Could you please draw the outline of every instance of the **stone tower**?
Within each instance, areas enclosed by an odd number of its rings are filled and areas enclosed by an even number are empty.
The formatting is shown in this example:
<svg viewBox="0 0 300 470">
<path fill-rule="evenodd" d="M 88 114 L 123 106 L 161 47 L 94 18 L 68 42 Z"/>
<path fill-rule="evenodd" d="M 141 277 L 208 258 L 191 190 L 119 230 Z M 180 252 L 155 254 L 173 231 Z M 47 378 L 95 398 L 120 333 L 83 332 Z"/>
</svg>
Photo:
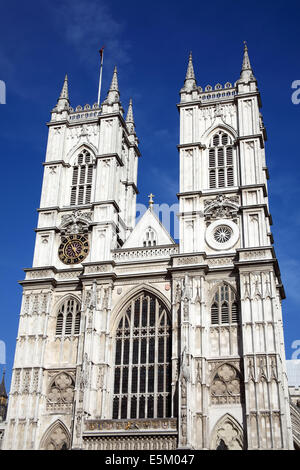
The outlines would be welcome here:
<svg viewBox="0 0 300 470">
<path fill-rule="evenodd" d="M 245 43 L 241 76 L 234 85 L 228 82 L 223 86 L 218 83 L 214 87 L 207 85 L 204 90 L 196 83 L 191 54 L 183 87 L 180 91 L 181 100 L 178 106 L 180 114 L 180 196 L 180 253 L 190 266 L 185 268 L 186 281 L 190 294 L 184 299 L 187 313 L 181 326 L 184 343 L 181 347 L 185 350 L 191 376 L 179 384 L 187 395 L 187 407 L 181 407 L 179 418 L 183 429 L 187 428 L 186 437 L 179 433 L 179 442 L 184 446 L 199 448 L 288 448 L 292 446 L 282 324 L 281 301 L 284 296 L 270 228 L 272 221 L 269 211 L 267 182 L 268 174 L 265 158 L 266 132 L 260 111 L 261 101 Z"/>
<path fill-rule="evenodd" d="M 178 109 L 180 116 L 180 172 L 179 205 L 180 240 L 177 245 L 154 213 L 152 195 L 148 209 L 136 225 L 137 165 L 139 153 L 131 100 L 124 120 L 116 69 L 106 99 L 100 106 L 70 108 L 67 76 L 56 106 L 51 116 L 33 264 L 23 282 L 23 296 L 4 444 L 7 449 L 223 449 L 292 449 L 292 439 L 284 354 L 281 303 L 284 294 L 270 230 L 271 218 L 268 207 L 267 172 L 264 150 L 266 135 L 260 111 L 260 96 L 245 45 L 241 76 L 234 85 L 197 87 L 191 55 Z"/>
</svg>

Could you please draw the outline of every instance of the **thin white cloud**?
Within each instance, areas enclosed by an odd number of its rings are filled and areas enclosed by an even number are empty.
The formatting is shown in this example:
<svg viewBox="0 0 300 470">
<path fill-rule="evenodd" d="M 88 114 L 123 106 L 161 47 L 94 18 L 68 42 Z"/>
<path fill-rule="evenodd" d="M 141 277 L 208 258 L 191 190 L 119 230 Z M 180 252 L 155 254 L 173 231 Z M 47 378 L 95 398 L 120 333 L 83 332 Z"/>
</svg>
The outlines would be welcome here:
<svg viewBox="0 0 300 470">
<path fill-rule="evenodd" d="M 55 7 L 55 16 L 60 32 L 64 35 L 66 40 L 76 48 L 80 60 L 84 62 L 95 64 L 95 53 L 103 46 L 105 46 L 104 59 L 110 65 L 118 64 L 122 65 L 130 62 L 130 54 L 129 56 L 130 43 L 122 39 L 122 34 L 125 30 L 126 24 L 117 20 L 112 13 L 108 3 L 100 0 L 92 0 L 88 2 L 85 0 L 64 0 Z"/>
</svg>

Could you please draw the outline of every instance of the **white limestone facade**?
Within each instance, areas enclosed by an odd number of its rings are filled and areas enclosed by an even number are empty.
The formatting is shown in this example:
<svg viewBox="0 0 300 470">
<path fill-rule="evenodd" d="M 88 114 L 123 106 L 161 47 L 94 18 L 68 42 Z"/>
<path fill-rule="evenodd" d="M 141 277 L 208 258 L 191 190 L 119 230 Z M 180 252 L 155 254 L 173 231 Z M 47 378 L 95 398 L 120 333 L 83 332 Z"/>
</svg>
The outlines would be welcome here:
<svg viewBox="0 0 300 470">
<path fill-rule="evenodd" d="M 179 156 L 180 160 L 179 193 L 180 240 L 177 245 L 156 216 L 151 206 L 135 226 L 138 163 L 139 153 L 131 102 L 124 120 L 115 68 L 106 100 L 100 106 L 70 108 L 67 77 L 57 104 L 51 114 L 33 265 L 26 273 L 10 395 L 4 444 L 4 449 L 160 449 L 292 449 L 293 445 L 284 349 L 281 302 L 285 295 L 273 246 L 267 187 L 268 172 L 265 159 L 266 132 L 262 121 L 260 96 L 245 44 L 242 70 L 238 82 L 201 88 L 196 82 L 191 55 L 178 106 L 180 122 Z"/>
</svg>

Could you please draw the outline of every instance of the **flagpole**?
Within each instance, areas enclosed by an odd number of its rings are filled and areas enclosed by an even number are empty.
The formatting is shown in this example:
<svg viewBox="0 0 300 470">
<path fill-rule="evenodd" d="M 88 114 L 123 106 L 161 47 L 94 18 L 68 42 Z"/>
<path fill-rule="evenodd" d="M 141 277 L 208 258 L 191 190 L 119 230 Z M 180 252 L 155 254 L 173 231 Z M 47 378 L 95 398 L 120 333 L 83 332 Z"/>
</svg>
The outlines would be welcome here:
<svg viewBox="0 0 300 470">
<path fill-rule="evenodd" d="M 98 93 L 98 98 L 97 102 L 99 107 L 100 107 L 100 98 L 101 90 L 102 78 L 103 60 L 103 51 L 104 47 L 102 47 L 99 51 L 101 59 L 100 68 L 99 82 Z"/>
</svg>

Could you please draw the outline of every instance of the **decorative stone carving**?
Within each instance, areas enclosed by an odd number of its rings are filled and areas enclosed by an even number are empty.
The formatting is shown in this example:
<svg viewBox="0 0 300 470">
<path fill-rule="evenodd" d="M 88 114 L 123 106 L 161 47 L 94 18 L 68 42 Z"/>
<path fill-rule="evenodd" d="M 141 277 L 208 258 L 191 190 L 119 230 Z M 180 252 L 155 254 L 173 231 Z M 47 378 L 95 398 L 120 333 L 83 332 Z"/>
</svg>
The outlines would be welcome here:
<svg viewBox="0 0 300 470">
<path fill-rule="evenodd" d="M 85 422 L 85 430 L 90 432 L 91 431 L 102 431 L 104 432 L 116 430 L 121 431 L 135 430 L 139 432 L 146 430 L 148 431 L 153 430 L 157 431 L 162 430 L 173 430 L 173 431 L 177 429 L 177 418 L 157 418 L 155 419 L 131 419 L 130 421 L 124 420 L 89 420 Z"/>
<path fill-rule="evenodd" d="M 206 221 L 210 222 L 211 220 L 227 218 L 235 219 L 237 217 L 237 213 L 239 209 L 239 200 L 238 196 L 227 197 L 222 194 L 213 199 L 209 199 L 204 201 L 204 216 Z"/>
<path fill-rule="evenodd" d="M 122 262 L 138 260 L 145 259 L 152 259 L 169 258 L 170 256 L 178 253 L 178 246 L 174 246 L 176 247 L 143 249 L 142 248 L 134 250 L 127 250 L 117 251 L 113 253 L 113 259 L 116 261 Z"/>
<path fill-rule="evenodd" d="M 42 441 L 41 448 L 45 450 L 66 450 L 70 448 L 70 436 L 67 430 L 60 421 L 50 427 L 50 428 L 46 435 Z"/>
<path fill-rule="evenodd" d="M 88 232 L 89 226 L 91 224 L 92 214 L 91 212 L 83 212 L 78 210 L 74 210 L 71 214 L 63 215 L 62 218 L 60 228 L 61 235 L 68 234 L 75 234 L 84 233 Z"/>
<path fill-rule="evenodd" d="M 229 364 L 222 364 L 218 369 L 214 376 L 213 381 L 210 388 L 211 394 L 211 400 L 213 404 L 221 404 L 236 403 L 240 403 L 242 394 L 241 391 L 241 380 L 240 376 L 238 372 L 234 367 Z"/>
<path fill-rule="evenodd" d="M 84 437 L 83 441 L 84 443 L 84 449 L 91 450 L 139 450 L 143 450 L 147 449 L 152 450 L 175 450 L 177 447 L 177 436 L 175 435 L 167 436 L 169 435 L 164 435 L 150 436 L 147 435 L 143 436 L 126 436 L 121 439 L 117 436 L 89 437 Z"/>
<path fill-rule="evenodd" d="M 216 425 L 213 435 L 212 444 L 212 449 L 223 450 L 242 450 L 244 446 L 244 442 L 243 435 L 240 425 L 229 415 L 225 415 Z"/>
<path fill-rule="evenodd" d="M 51 270 L 44 270 L 44 269 L 42 270 L 30 271 L 26 273 L 26 279 L 33 279 L 48 278 L 53 277 L 53 271 Z"/>
<path fill-rule="evenodd" d="M 74 377 L 69 374 L 65 372 L 61 372 L 52 380 L 49 389 L 48 394 L 47 401 L 51 406 L 52 404 L 59 405 L 72 404 L 74 397 L 74 390 L 75 386 Z"/>
</svg>

